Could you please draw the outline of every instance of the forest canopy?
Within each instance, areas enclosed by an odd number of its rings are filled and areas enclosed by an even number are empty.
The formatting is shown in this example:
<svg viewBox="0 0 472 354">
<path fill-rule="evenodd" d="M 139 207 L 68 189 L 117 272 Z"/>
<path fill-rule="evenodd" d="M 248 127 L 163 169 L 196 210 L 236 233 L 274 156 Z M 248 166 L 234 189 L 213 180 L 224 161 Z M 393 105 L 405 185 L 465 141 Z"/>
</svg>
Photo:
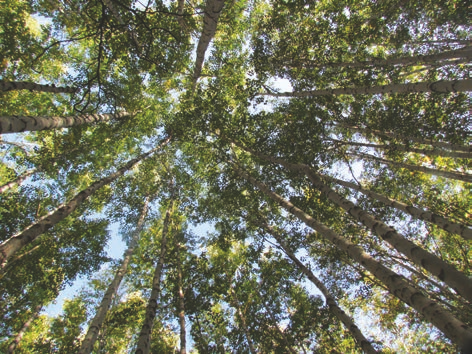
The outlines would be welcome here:
<svg viewBox="0 0 472 354">
<path fill-rule="evenodd" d="M 0 312 L 0 351 L 7 353 L 416 353 L 472 353 L 472 224 L 471 67 L 472 57 L 471 14 L 467 1 L 224 0 L 188 1 L 80 0 L 0 0 Z M 63 312 L 54 316 L 45 311 L 64 289 L 79 279 L 86 279 L 85 285 L 63 304 Z M 106 247 L 117 247 L 120 238 L 126 246 L 122 258 L 111 258 Z"/>
</svg>

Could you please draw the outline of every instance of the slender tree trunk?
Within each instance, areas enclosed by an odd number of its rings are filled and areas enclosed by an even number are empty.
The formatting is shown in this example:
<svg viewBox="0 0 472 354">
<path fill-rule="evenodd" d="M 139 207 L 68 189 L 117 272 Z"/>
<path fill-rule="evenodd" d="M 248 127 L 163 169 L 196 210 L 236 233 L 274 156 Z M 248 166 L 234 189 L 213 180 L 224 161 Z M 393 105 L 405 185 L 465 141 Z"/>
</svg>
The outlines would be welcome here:
<svg viewBox="0 0 472 354">
<path fill-rule="evenodd" d="M 464 79 L 466 80 L 461 80 L 429 82 L 412 83 L 402 84 L 390 84 L 379 86 L 331 89 L 311 91 L 297 92 L 292 92 L 270 93 L 272 92 L 261 93 L 262 96 L 287 97 L 308 97 L 321 96 L 336 95 L 379 94 L 413 93 L 420 92 L 448 93 L 453 92 L 465 92 L 472 91 L 472 79 Z"/>
<path fill-rule="evenodd" d="M 279 164 L 293 171 L 300 172 L 306 175 L 318 190 L 334 203 L 342 208 L 355 219 L 360 222 L 388 243 L 398 251 L 406 256 L 417 265 L 422 267 L 457 291 L 465 298 L 472 302 L 472 280 L 449 264 L 408 240 L 394 229 L 371 215 L 347 199 L 343 197 L 325 184 L 317 174 L 313 172 L 309 166 L 301 164 L 292 164 L 280 159 L 270 157 L 256 152 L 250 149 L 244 149 L 252 154 L 267 161 Z"/>
<path fill-rule="evenodd" d="M 448 171 L 434 169 L 422 166 L 418 166 L 409 164 L 385 159 L 367 154 L 361 153 L 348 153 L 348 155 L 355 156 L 369 160 L 374 161 L 393 166 L 407 169 L 412 171 L 416 171 L 432 175 L 439 176 L 446 178 L 458 180 L 466 182 L 472 182 L 472 175 L 464 173 Z"/>
<path fill-rule="evenodd" d="M 146 308 L 145 317 L 138 339 L 136 350 L 135 354 L 148 354 L 150 351 L 150 347 L 151 335 L 157 310 L 158 302 L 160 294 L 161 280 L 161 275 L 165 260 L 166 247 L 171 213 L 173 207 L 174 195 L 174 191 L 173 180 L 171 183 L 171 197 L 168 208 L 167 208 L 163 226 L 161 242 L 161 247 L 158 264 L 156 266 L 153 278 L 151 294 Z"/>
<path fill-rule="evenodd" d="M 36 306 L 32 314 L 28 320 L 26 321 L 9 346 L 7 352 L 8 354 L 12 354 L 15 351 L 23 337 L 25 333 L 34 321 L 39 315 L 40 312 L 42 308 L 42 305 L 37 305 L 39 306 Z"/>
<path fill-rule="evenodd" d="M 0 81 L 0 91 L 22 90 L 37 91 L 41 92 L 64 93 L 73 93 L 77 92 L 77 88 L 71 87 L 57 87 L 54 85 L 43 85 L 30 82 L 16 82 Z"/>
<path fill-rule="evenodd" d="M 425 145 L 430 145 L 437 148 L 442 148 L 447 149 L 451 151 L 455 151 L 472 152 L 472 146 L 465 146 L 443 142 L 439 142 L 428 139 L 418 138 L 417 137 L 405 136 L 398 133 L 383 131 L 378 130 L 365 127 L 352 126 L 341 122 L 337 122 L 337 125 L 359 132 L 364 132 L 374 134 L 381 137 L 386 136 L 392 138 L 399 139 L 403 141 L 409 141 L 414 142 Z"/>
<path fill-rule="evenodd" d="M 329 308 L 333 313 L 344 325 L 350 332 L 359 347 L 366 353 L 378 353 L 372 346 L 369 340 L 365 337 L 361 331 L 351 318 L 341 309 L 334 298 L 326 287 L 294 254 L 288 247 L 278 232 L 264 220 L 260 222 L 260 227 L 274 237 L 287 255 L 303 274 L 305 274 L 310 281 L 319 289 L 325 298 Z"/>
<path fill-rule="evenodd" d="M 186 31 L 187 29 L 187 27 L 183 18 L 184 10 L 185 0 L 177 0 L 177 14 L 176 18 L 178 22 L 182 29 Z"/>
<path fill-rule="evenodd" d="M 370 272 L 378 279 L 389 289 L 390 293 L 415 309 L 421 315 L 439 329 L 449 338 L 461 348 L 467 348 L 472 347 L 472 331 L 462 322 L 457 319 L 442 307 L 422 294 L 422 292 L 410 285 L 406 279 L 387 268 L 368 254 L 360 247 L 352 243 L 348 240 L 342 237 L 295 206 L 291 203 L 272 191 L 264 184 L 258 181 L 234 165 L 233 166 L 235 172 L 252 184 L 257 188 L 287 211 L 297 217 L 307 225 L 316 231 L 323 237 L 334 244 L 340 250 L 345 252 L 357 262 Z"/>
<path fill-rule="evenodd" d="M 91 353 L 100 331 L 111 303 L 116 294 L 121 282 L 127 271 L 129 263 L 136 247 L 141 232 L 143 228 L 148 209 L 148 204 L 151 197 L 147 196 L 145 200 L 138 222 L 134 231 L 127 249 L 125 252 L 121 265 L 116 272 L 114 278 L 108 287 L 96 312 L 94 317 L 90 323 L 88 330 L 82 342 L 79 354 L 87 354 Z"/>
<path fill-rule="evenodd" d="M 114 173 L 94 183 L 76 195 L 67 203 L 62 204 L 61 206 L 38 220 L 19 233 L 9 238 L 0 245 L 0 267 L 4 268 L 7 262 L 12 256 L 26 245 L 31 243 L 39 236 L 72 213 L 77 207 L 96 191 L 102 187 L 112 182 L 122 175 L 136 164 L 155 152 L 162 148 L 162 146 L 169 143 L 170 137 L 157 147 L 133 159 L 123 166 Z"/>
<path fill-rule="evenodd" d="M 436 156 L 456 158 L 472 158 L 472 153 L 468 152 L 454 151 L 434 149 L 423 149 L 412 147 L 408 147 L 404 145 L 398 144 L 383 144 L 363 143 L 348 141 L 347 142 L 335 139 L 329 139 L 329 140 L 342 145 L 347 145 L 364 147 L 368 147 L 385 150 L 395 151 L 399 151 L 417 153 L 427 156 Z"/>
<path fill-rule="evenodd" d="M 21 185 L 25 180 L 36 172 L 37 172 L 37 169 L 32 169 L 27 171 L 21 175 L 17 176 L 14 180 L 7 183 L 1 186 L 0 187 L 0 193 L 3 193 L 13 188 L 13 187 Z"/>
<path fill-rule="evenodd" d="M 297 67 L 310 68 L 314 68 L 331 67 L 338 68 L 342 67 L 363 68 L 370 66 L 383 66 L 404 65 L 436 63 L 447 60 L 462 59 L 472 59 L 472 46 L 468 46 L 463 48 L 450 51 L 447 51 L 440 53 L 425 55 L 419 55 L 411 57 L 404 57 L 385 59 L 373 59 L 368 61 L 358 62 L 328 63 L 324 64 L 314 63 L 307 63 L 302 60 L 300 61 L 295 60 L 294 63 Z M 441 64 L 449 64 L 448 62 Z"/>
<path fill-rule="evenodd" d="M 108 121 L 112 119 L 120 119 L 129 115 L 128 113 L 118 113 L 116 114 L 90 114 L 66 117 L 55 117 L 11 116 L 6 116 L 0 117 L 0 134 L 13 133 L 29 131 L 36 131 L 47 130 L 70 127 L 74 126 Z"/>
<path fill-rule="evenodd" d="M 386 205 L 402 211 L 417 219 L 429 222 L 446 231 L 459 235 L 465 239 L 472 240 L 472 229 L 464 225 L 457 223 L 427 210 L 421 209 L 387 197 L 381 194 L 363 188 L 353 183 L 334 178 L 329 176 L 323 175 L 322 178 L 348 188 L 354 189 L 364 194 L 385 204 Z"/>
<path fill-rule="evenodd" d="M 182 285 L 183 287 L 182 276 L 182 266 L 181 262 L 180 251 L 181 246 L 180 243 L 176 246 L 178 247 L 179 257 L 177 264 L 178 266 L 178 290 L 179 306 L 179 310 L 178 317 L 179 315 L 180 333 L 180 354 L 186 354 L 186 332 L 185 325 L 186 327 L 185 314 L 185 302 L 183 290 Z"/>
<path fill-rule="evenodd" d="M 193 77 L 194 82 L 193 85 L 193 92 L 195 89 L 197 81 L 200 76 L 202 71 L 205 53 L 210 43 L 216 32 L 217 25 L 219 17 L 223 8 L 224 0 L 206 0 L 206 6 L 205 6 L 203 22 L 204 22 L 202 33 L 197 46 L 195 66 Z"/>
</svg>

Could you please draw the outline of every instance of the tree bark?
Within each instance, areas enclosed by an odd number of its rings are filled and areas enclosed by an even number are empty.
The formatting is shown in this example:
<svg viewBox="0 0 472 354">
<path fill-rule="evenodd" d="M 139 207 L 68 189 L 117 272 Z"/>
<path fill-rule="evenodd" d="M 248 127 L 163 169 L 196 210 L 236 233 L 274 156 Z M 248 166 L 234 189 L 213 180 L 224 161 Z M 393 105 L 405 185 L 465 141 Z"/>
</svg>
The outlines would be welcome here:
<svg viewBox="0 0 472 354">
<path fill-rule="evenodd" d="M 418 166 L 390 160 L 385 159 L 367 154 L 361 153 L 348 153 L 348 155 L 355 156 L 369 160 L 374 161 L 393 166 L 407 169 L 412 171 L 416 171 L 432 175 L 439 176 L 446 178 L 458 180 L 466 182 L 472 182 L 472 175 L 464 173 L 448 171 L 434 169 L 422 166 Z"/>
<path fill-rule="evenodd" d="M 339 306 L 334 298 L 326 287 L 294 254 L 287 246 L 278 232 L 264 220 L 265 221 L 260 221 L 260 227 L 274 237 L 287 255 L 303 274 L 305 274 L 310 281 L 319 289 L 325 298 L 329 308 L 333 313 L 350 332 L 357 344 L 365 353 L 371 354 L 378 353 L 372 346 L 370 342 L 363 334 L 359 328 L 354 322 Z"/>
<path fill-rule="evenodd" d="M 40 312 L 42 308 L 42 305 L 37 305 L 39 306 L 36 306 L 32 314 L 28 320 L 26 321 L 9 346 L 7 352 L 9 354 L 13 354 L 24 335 L 28 329 L 34 321 L 39 315 Z"/>
<path fill-rule="evenodd" d="M 107 313 L 120 285 L 121 282 L 127 271 L 129 263 L 136 247 L 139 237 L 144 225 L 144 221 L 147 214 L 150 197 L 148 196 L 145 200 L 141 213 L 127 249 L 124 254 L 122 262 L 115 274 L 115 277 L 109 285 L 96 312 L 94 317 L 90 323 L 88 330 L 82 342 L 79 354 L 88 354 L 92 352 L 95 343 L 97 339 Z"/>
<path fill-rule="evenodd" d="M 4 268 L 7 262 L 12 256 L 26 245 L 31 243 L 39 236 L 72 213 L 77 207 L 96 191 L 102 187 L 112 182 L 122 175 L 136 164 L 160 149 L 170 141 L 170 136 L 157 147 L 131 160 L 115 172 L 108 176 L 94 183 L 76 195 L 67 203 L 63 204 L 55 210 L 44 216 L 19 233 L 9 238 L 0 245 L 0 267 Z"/>
<path fill-rule="evenodd" d="M 21 183 L 25 181 L 25 180 L 36 172 L 37 172 L 37 169 L 32 169 L 27 171 L 21 175 L 17 176 L 14 180 L 7 183 L 1 186 L 0 187 L 0 193 L 3 193 L 17 186 L 21 185 Z"/>
<path fill-rule="evenodd" d="M 205 6 L 203 22 L 204 23 L 202 32 L 197 46 L 195 66 L 193 77 L 193 91 L 195 90 L 197 81 L 201 74 L 206 51 L 210 43 L 216 32 L 217 25 L 218 21 L 220 15 L 224 4 L 224 0 L 206 0 L 206 6 Z"/>
<path fill-rule="evenodd" d="M 30 82 L 16 82 L 0 81 L 0 91 L 24 90 L 44 92 L 61 93 L 73 93 L 77 92 L 77 88 L 71 87 L 57 87 L 54 85 L 43 85 Z"/>
<path fill-rule="evenodd" d="M 435 149 L 422 149 L 413 147 L 409 147 L 399 144 L 383 144 L 363 143 L 348 141 L 345 142 L 340 140 L 334 139 L 329 139 L 329 141 L 332 141 L 338 144 L 345 145 L 357 146 L 374 148 L 378 149 L 394 151 L 399 151 L 417 153 L 427 156 L 437 156 L 455 158 L 472 158 L 472 153 L 468 152 L 454 151 Z"/>
<path fill-rule="evenodd" d="M 183 290 L 182 285 L 183 287 L 182 276 L 182 266 L 181 262 L 180 251 L 181 246 L 180 243 L 176 246 L 178 247 L 179 257 L 177 264 L 178 266 L 178 288 L 179 310 L 178 315 L 179 319 L 180 331 L 180 354 L 186 354 L 186 330 L 185 328 L 186 324 L 185 317 L 185 302 Z"/>
<path fill-rule="evenodd" d="M 363 188 L 353 183 L 344 181 L 330 176 L 322 175 L 321 177 L 326 180 L 331 181 L 342 186 L 359 191 L 363 194 L 368 196 L 381 202 L 388 206 L 395 208 L 404 212 L 417 219 L 429 222 L 446 231 L 459 235 L 465 239 L 472 240 L 472 229 L 464 225 L 455 222 L 429 211 L 409 205 L 399 201 L 390 198 L 378 193 Z"/>
<path fill-rule="evenodd" d="M 458 292 L 465 298 L 472 302 L 472 280 L 449 264 L 410 241 L 400 234 L 393 228 L 387 225 L 374 217 L 347 199 L 343 197 L 325 184 L 317 174 L 313 172 L 309 166 L 302 164 L 291 164 L 281 159 L 275 158 L 258 153 L 250 149 L 245 148 L 245 150 L 264 160 L 281 165 L 293 171 L 300 172 L 306 175 L 316 188 L 331 201 L 343 209 L 350 215 L 380 237 L 398 251 L 406 256 L 417 265 L 422 267 Z M 234 143 L 241 147 L 242 145 Z"/>
<path fill-rule="evenodd" d="M 411 57 L 404 57 L 385 59 L 376 59 L 360 62 L 327 63 L 325 64 L 307 64 L 302 61 L 299 63 L 295 60 L 296 67 L 301 67 L 309 69 L 313 68 L 332 67 L 337 68 L 341 67 L 364 68 L 370 66 L 384 66 L 405 65 L 420 64 L 437 63 L 441 61 L 459 59 L 472 59 L 472 46 L 467 46 L 460 49 L 433 54 L 425 55 L 419 55 Z M 288 65 L 293 65 L 289 63 Z"/>
<path fill-rule="evenodd" d="M 124 112 L 125 113 L 109 114 L 90 114 L 66 117 L 49 117 L 17 116 L 6 116 L 0 117 L 0 134 L 24 132 L 27 131 L 37 131 L 63 128 L 86 124 L 89 124 L 108 121 L 112 119 L 120 119 L 129 115 L 128 113 Z"/>
<path fill-rule="evenodd" d="M 171 183 L 171 197 L 168 208 L 167 208 L 163 226 L 161 242 L 161 247 L 158 264 L 156 266 L 152 282 L 152 288 L 149 300 L 146 308 L 145 317 L 138 339 L 135 354 L 148 354 L 150 351 L 150 347 L 151 335 L 157 310 L 158 302 L 160 294 L 161 279 L 161 275 L 165 260 L 166 246 L 171 214 L 174 198 L 174 191 L 173 180 Z"/>
<path fill-rule="evenodd" d="M 176 18 L 178 22 L 182 29 L 186 31 L 187 29 L 187 27 L 183 18 L 184 10 L 185 0 L 177 0 L 177 14 Z"/>
<path fill-rule="evenodd" d="M 404 141 L 409 141 L 414 142 L 425 145 L 430 145 L 437 148 L 441 148 L 446 149 L 451 151 L 455 151 L 472 152 L 472 146 L 465 146 L 443 142 L 439 142 L 416 137 L 406 136 L 397 133 L 377 130 L 365 127 L 352 126 L 341 122 L 337 122 L 337 124 L 343 127 L 359 132 L 364 132 L 374 134 L 378 136 L 385 136 L 397 139 Z"/>
<path fill-rule="evenodd" d="M 233 164 L 234 171 L 261 191 L 268 197 L 280 205 L 284 209 L 298 218 L 308 226 L 315 230 L 323 237 L 334 244 L 339 249 L 345 252 L 352 258 L 370 272 L 378 279 L 389 289 L 390 293 L 412 307 L 422 316 L 434 325 L 461 348 L 467 348 L 472 347 L 472 331 L 462 322 L 457 319 L 440 305 L 424 296 L 421 291 L 410 285 L 406 279 L 387 268 L 368 254 L 360 247 L 352 243 L 348 240 L 340 236 L 333 231 L 304 212 L 271 190 L 264 184 L 258 181 L 234 165 Z"/>
<path fill-rule="evenodd" d="M 287 97 L 312 97 L 317 96 L 340 95 L 374 94 L 386 94 L 407 93 L 428 92 L 439 93 L 462 92 L 472 91 L 472 79 L 464 79 L 466 80 L 461 80 L 429 82 L 425 82 L 401 84 L 390 84 L 379 86 L 348 88 L 342 88 L 310 91 L 296 92 L 285 92 L 277 93 L 267 92 L 258 94 L 262 96 Z"/>
</svg>

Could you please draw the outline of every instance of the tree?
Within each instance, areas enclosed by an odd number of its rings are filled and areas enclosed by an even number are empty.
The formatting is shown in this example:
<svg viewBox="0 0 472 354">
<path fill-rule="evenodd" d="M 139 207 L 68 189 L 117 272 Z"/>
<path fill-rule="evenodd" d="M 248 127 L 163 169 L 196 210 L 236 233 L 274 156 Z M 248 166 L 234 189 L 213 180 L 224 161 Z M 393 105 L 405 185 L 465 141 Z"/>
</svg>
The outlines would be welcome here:
<svg viewBox="0 0 472 354">
<path fill-rule="evenodd" d="M 33 241 L 44 232 L 69 215 L 86 199 L 96 191 L 102 187 L 110 183 L 119 177 L 136 164 L 161 148 L 161 146 L 159 146 L 147 152 L 130 161 L 109 176 L 94 183 L 86 189 L 82 191 L 75 196 L 68 202 L 43 217 L 35 223 L 29 226 L 20 233 L 11 237 L 0 245 L 0 251 L 2 255 L 0 259 L 3 268 L 11 257 L 22 248 Z M 167 143 L 169 139 L 168 137 L 163 144 Z"/>
<path fill-rule="evenodd" d="M 0 117 L 0 134 L 29 131 L 35 131 L 47 129 L 55 129 L 64 127 L 68 127 L 76 125 L 107 121 L 111 119 L 119 119 L 129 115 L 126 113 L 119 114 L 89 115 L 87 115 L 68 117 Z"/>
<path fill-rule="evenodd" d="M 155 270 L 152 282 L 152 289 L 146 309 L 146 313 L 138 339 L 136 353 L 149 353 L 151 345 L 150 343 L 151 339 L 150 337 L 152 332 L 158 304 L 161 288 L 161 273 L 165 260 L 168 234 L 170 226 L 170 219 L 173 207 L 174 199 L 174 181 L 169 182 L 171 193 L 169 204 L 165 213 L 163 224 L 161 239 L 161 248 L 158 261 Z"/>
<path fill-rule="evenodd" d="M 97 310 L 95 315 L 90 324 L 86 335 L 81 345 L 80 352 L 83 353 L 90 353 L 92 350 L 111 303 L 117 292 L 121 282 L 127 271 L 128 266 L 135 248 L 138 242 L 140 234 L 143 228 L 148 206 L 150 199 L 148 195 L 142 207 L 141 213 L 127 249 L 124 254 L 122 262 L 116 273 L 114 278 L 109 285 Z"/>
<path fill-rule="evenodd" d="M 44 85 L 28 82 L 10 82 L 0 81 L 0 91 L 20 90 L 41 91 L 41 92 L 64 93 L 73 93 L 77 90 L 75 88 L 67 87 L 56 87 L 53 85 Z"/>
<path fill-rule="evenodd" d="M 448 0 L 407 2 L 355 0 L 306 2 L 238 0 L 176 1 L 11 1 L 0 7 L 0 121 L 3 134 L 0 144 L 0 245 L 2 269 L 0 276 L 0 349 L 6 352 L 13 343 L 17 352 L 242 352 L 293 353 L 304 352 L 470 352 L 472 345 L 471 275 L 470 116 L 470 16 L 467 1 Z M 65 305 L 63 314 L 53 317 L 41 313 L 31 322 L 37 308 L 45 308 L 80 275 L 93 279 Z M 122 259 L 111 259 L 104 251 L 111 234 L 119 232 L 128 248 Z"/>
</svg>

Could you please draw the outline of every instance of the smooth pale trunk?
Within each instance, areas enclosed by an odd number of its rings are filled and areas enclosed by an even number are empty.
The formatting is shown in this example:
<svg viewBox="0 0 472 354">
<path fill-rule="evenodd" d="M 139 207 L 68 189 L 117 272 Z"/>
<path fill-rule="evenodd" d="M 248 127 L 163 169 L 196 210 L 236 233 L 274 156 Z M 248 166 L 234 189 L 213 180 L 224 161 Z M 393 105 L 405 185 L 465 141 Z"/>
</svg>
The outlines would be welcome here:
<svg viewBox="0 0 472 354">
<path fill-rule="evenodd" d="M 376 234 L 417 265 L 430 272 L 458 292 L 465 298 L 472 302 L 472 281 L 467 276 L 439 258 L 413 243 L 400 234 L 393 228 L 385 224 L 357 206 L 354 203 L 343 197 L 325 184 L 317 174 L 313 172 L 309 166 L 301 164 L 292 164 L 280 159 L 270 157 L 256 152 L 250 149 L 245 150 L 267 161 L 279 164 L 293 171 L 300 172 L 306 175 L 317 189 L 325 195 L 330 200 L 341 208 Z M 242 148 L 242 144 L 237 144 Z"/>
<path fill-rule="evenodd" d="M 364 68 L 370 66 L 380 66 L 403 65 L 435 63 L 446 60 L 463 59 L 472 59 L 472 46 L 468 46 L 460 49 L 433 54 L 425 55 L 419 55 L 411 57 L 403 57 L 387 59 L 376 59 L 360 62 L 329 63 L 324 64 L 304 65 L 302 60 L 301 67 L 309 68 L 330 67 L 343 67 Z M 443 63 L 443 65 L 451 64 L 448 62 Z"/>
<path fill-rule="evenodd" d="M 145 201 L 137 224 L 132 236 L 128 247 L 124 254 L 122 262 L 115 274 L 115 277 L 109 285 L 96 312 L 94 317 L 90 323 L 88 330 L 82 342 L 79 354 L 88 354 L 92 352 L 93 348 L 103 324 L 107 313 L 120 285 L 121 282 L 127 271 L 129 263 L 133 254 L 143 227 L 145 218 L 147 214 L 150 197 L 147 197 Z"/>
<path fill-rule="evenodd" d="M 43 92 L 60 93 L 73 93 L 77 92 L 77 89 L 73 87 L 57 87 L 53 85 L 43 85 L 30 82 L 16 82 L 0 81 L 0 91 L 24 90 Z"/>
<path fill-rule="evenodd" d="M 0 117 L 0 134 L 24 132 L 27 131 L 38 131 L 62 128 L 108 121 L 112 119 L 120 119 L 129 115 L 126 111 L 125 113 L 109 114 L 90 114 L 66 117 L 56 117 L 12 116 L 4 116 Z"/>
<path fill-rule="evenodd" d="M 258 95 L 280 97 L 308 97 L 334 95 L 347 95 L 370 94 L 386 94 L 409 93 L 429 92 L 434 93 L 467 92 L 472 90 L 472 79 L 467 79 L 463 80 L 459 80 L 430 82 L 426 82 L 402 84 L 390 84 L 379 86 L 348 88 L 343 88 L 322 90 L 298 92 L 264 93 Z"/>
<path fill-rule="evenodd" d="M 194 84 L 193 85 L 193 92 L 195 89 L 196 83 L 201 74 L 206 51 L 210 43 L 216 32 L 218 20 L 224 5 L 224 0 L 207 0 L 204 12 L 203 25 L 203 29 L 197 46 L 196 55 L 195 67 L 193 75 Z"/>
<path fill-rule="evenodd" d="M 430 272 L 458 292 L 465 298 L 472 302 L 472 281 L 466 275 L 444 261 L 408 240 L 394 229 L 371 215 L 333 190 L 322 181 L 319 175 L 313 172 L 309 166 L 302 164 L 292 164 L 280 159 L 271 157 L 257 152 L 251 149 L 247 148 L 236 142 L 232 142 L 236 145 L 255 156 L 270 162 L 281 165 L 293 171 L 300 172 L 306 175 L 317 189 L 325 195 L 330 200 L 342 208 L 349 214 L 379 236 L 385 241 L 395 248 L 399 252 L 403 254 L 416 264 Z"/>
<path fill-rule="evenodd" d="M 423 166 L 419 166 L 398 162 L 377 157 L 368 154 L 360 153 L 348 153 L 348 155 L 356 156 L 362 158 L 364 158 L 368 160 L 375 161 L 385 164 L 414 171 L 420 172 L 432 175 L 439 176 L 446 178 L 458 180 L 466 182 L 472 182 L 472 175 L 464 173 L 440 170 L 429 168 Z"/>
<path fill-rule="evenodd" d="M 183 30 L 187 31 L 187 27 L 183 18 L 184 10 L 185 0 L 177 0 L 177 14 L 176 18 L 178 22 L 182 29 Z"/>
<path fill-rule="evenodd" d="M 461 348 L 472 348 L 472 332 L 467 325 L 457 319 L 440 305 L 423 295 L 421 291 L 411 286 L 407 280 L 384 266 L 367 253 L 360 247 L 354 244 L 342 237 L 295 206 L 291 203 L 272 191 L 264 184 L 258 181 L 233 165 L 235 172 L 248 181 L 260 190 L 268 197 L 316 231 L 327 240 L 331 242 L 339 249 L 347 253 L 352 259 L 361 264 L 364 268 L 370 272 L 388 288 L 391 294 L 397 297 L 404 302 L 414 308 L 417 312 L 434 325 Z"/>
<path fill-rule="evenodd" d="M 337 179 L 333 177 L 323 175 L 322 178 L 348 188 L 356 190 L 391 207 L 398 209 L 408 214 L 417 219 L 429 222 L 446 231 L 459 235 L 465 239 L 472 240 L 472 229 L 464 225 L 455 222 L 426 210 L 421 209 L 387 197 L 378 193 L 362 188 L 353 183 Z"/>
<path fill-rule="evenodd" d="M 25 246 L 33 241 L 39 236 L 72 213 L 76 208 L 92 194 L 103 186 L 112 182 L 122 175 L 136 164 L 161 148 L 161 147 L 169 142 L 170 138 L 167 138 L 162 144 L 146 153 L 145 153 L 130 161 L 114 173 L 94 183 L 87 188 L 76 195 L 67 203 L 62 204 L 60 207 L 41 218 L 36 222 L 32 224 L 22 231 L 3 242 L 0 246 L 0 261 L 1 269 L 5 267 L 6 263 L 11 257 Z"/>
<path fill-rule="evenodd" d="M 40 312 L 42 308 L 42 305 L 38 305 L 34 310 L 34 311 L 28 320 L 26 321 L 9 346 L 7 352 L 9 354 L 13 354 L 16 349 L 21 341 L 24 335 L 28 329 L 34 321 L 39 315 Z"/>
<path fill-rule="evenodd" d="M 146 309 L 144 321 L 139 335 L 135 354 L 148 354 L 150 351 L 150 347 L 151 335 L 157 310 L 158 302 L 160 294 L 161 279 L 161 275 L 165 260 L 166 246 L 168 232 L 170 220 L 171 211 L 173 204 L 173 191 L 172 193 L 171 200 L 164 219 L 159 260 L 154 272 L 151 292 Z"/>
<path fill-rule="evenodd" d="M 443 142 L 439 142 L 428 139 L 417 138 L 417 137 L 406 136 L 396 133 L 371 129 L 366 127 L 350 126 L 350 125 L 338 122 L 337 125 L 359 132 L 364 132 L 374 134 L 378 136 L 385 136 L 402 140 L 403 141 L 409 141 L 414 142 L 425 145 L 430 145 L 437 148 L 441 148 L 446 149 L 451 151 L 455 151 L 472 152 L 472 146 L 468 146 L 470 147 L 460 145 Z"/>
<path fill-rule="evenodd" d="M 361 331 L 351 318 L 341 309 L 334 298 L 326 287 L 294 254 L 288 247 L 283 240 L 280 234 L 274 230 L 272 226 L 268 225 L 266 221 L 262 221 L 261 224 L 263 230 L 265 230 L 276 239 L 279 244 L 287 255 L 303 274 L 305 274 L 310 281 L 319 289 L 325 298 L 329 308 L 333 313 L 350 332 L 357 344 L 365 353 L 371 354 L 378 353 L 372 346 L 369 340 L 365 337 Z"/>
<path fill-rule="evenodd" d="M 1 186 L 0 187 L 0 193 L 3 193 L 13 188 L 22 184 L 25 180 L 36 172 L 37 172 L 37 169 L 32 169 L 28 171 L 27 171 L 12 181 L 9 182 Z"/>
<path fill-rule="evenodd" d="M 370 147 L 384 150 L 397 151 L 411 152 L 421 154 L 427 156 L 438 156 L 456 158 L 472 158 L 472 154 L 469 152 L 454 151 L 435 149 L 424 149 L 409 147 L 402 145 L 396 144 L 398 143 L 393 144 L 383 145 L 370 143 L 348 142 L 344 142 L 339 140 L 333 139 L 329 139 L 329 141 L 332 141 L 338 144 L 356 146 L 366 147 Z"/>
<path fill-rule="evenodd" d="M 179 315 L 180 335 L 180 354 L 186 354 L 186 333 L 185 324 L 186 326 L 185 317 L 185 302 L 184 295 L 182 287 L 182 267 L 180 255 L 180 243 L 178 246 L 179 250 L 178 271 L 178 290 L 179 306 L 179 310 L 178 317 Z"/>
</svg>

